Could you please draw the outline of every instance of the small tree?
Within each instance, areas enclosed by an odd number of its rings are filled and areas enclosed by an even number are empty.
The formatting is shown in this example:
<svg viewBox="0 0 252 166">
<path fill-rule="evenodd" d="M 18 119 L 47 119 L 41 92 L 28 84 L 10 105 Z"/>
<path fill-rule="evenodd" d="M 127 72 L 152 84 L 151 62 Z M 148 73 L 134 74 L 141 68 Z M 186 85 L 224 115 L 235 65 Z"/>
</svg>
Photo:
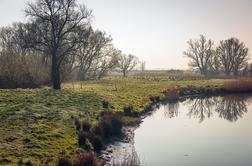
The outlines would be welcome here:
<svg viewBox="0 0 252 166">
<path fill-rule="evenodd" d="M 79 44 L 79 48 L 76 52 L 76 60 L 75 67 L 77 68 L 78 72 L 78 79 L 81 81 L 92 78 L 98 78 L 98 79 L 105 75 L 105 74 L 111 70 L 116 67 L 117 61 L 117 57 L 120 53 L 121 52 L 114 48 L 112 42 L 112 38 L 105 33 L 98 30 L 94 31 L 92 28 L 88 28 L 90 29 L 85 33 L 80 34 L 79 38 L 86 38 L 86 40 L 84 40 Z"/>
<path fill-rule="evenodd" d="M 220 46 L 217 49 L 217 53 L 219 57 L 221 63 L 224 69 L 224 71 L 226 75 L 230 75 L 232 71 L 235 74 L 233 75 L 238 75 L 238 71 L 242 69 L 246 64 L 247 63 L 249 54 L 248 53 L 248 49 L 243 42 L 241 42 L 236 38 L 230 38 L 230 39 L 223 41 L 220 42 Z"/>
<path fill-rule="evenodd" d="M 138 58 L 135 56 L 130 54 L 128 55 L 123 54 L 119 55 L 119 57 L 118 62 L 119 72 L 123 73 L 123 76 L 126 77 L 128 73 L 134 69 L 134 68 L 138 63 Z"/>
<path fill-rule="evenodd" d="M 211 40 L 207 40 L 205 36 L 201 35 L 200 34 L 200 38 L 198 39 L 193 40 L 191 39 L 187 42 L 189 46 L 188 50 L 184 52 L 184 56 L 185 55 L 190 59 L 190 63 L 189 64 L 191 67 L 200 71 L 200 73 L 205 75 L 208 74 L 210 61 L 214 51 L 213 48 L 214 42 Z"/>
</svg>

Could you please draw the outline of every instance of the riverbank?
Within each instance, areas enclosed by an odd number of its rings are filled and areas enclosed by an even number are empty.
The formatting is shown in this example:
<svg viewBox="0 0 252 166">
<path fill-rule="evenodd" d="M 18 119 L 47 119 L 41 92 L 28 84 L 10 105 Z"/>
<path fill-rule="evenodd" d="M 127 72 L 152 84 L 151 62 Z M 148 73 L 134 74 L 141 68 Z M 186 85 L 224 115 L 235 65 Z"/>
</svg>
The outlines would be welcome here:
<svg viewBox="0 0 252 166">
<path fill-rule="evenodd" d="M 109 111 L 122 111 L 124 107 L 131 107 L 134 112 L 138 113 L 147 108 L 151 103 L 151 97 L 159 96 L 161 99 L 165 97 L 163 91 L 177 87 L 181 87 L 218 88 L 223 86 L 225 80 L 217 79 L 208 79 L 181 81 L 174 81 L 161 77 L 130 77 L 126 78 L 116 77 L 110 77 L 97 81 L 90 81 L 82 83 L 76 83 L 74 84 L 70 83 L 64 84 L 62 91 L 53 91 L 48 88 L 32 89 L 0 90 L 0 142 L 0 164 L 12 165 L 20 162 L 27 163 L 31 162 L 34 165 L 39 165 L 42 163 L 48 165 L 55 165 L 59 157 L 63 155 L 72 158 L 83 151 L 78 144 L 78 137 L 75 129 L 74 120 L 81 119 L 96 124 L 100 114 L 103 110 L 102 101 L 107 100 L 110 104 Z M 129 124 L 135 121 L 134 117 L 125 119 Z"/>
</svg>

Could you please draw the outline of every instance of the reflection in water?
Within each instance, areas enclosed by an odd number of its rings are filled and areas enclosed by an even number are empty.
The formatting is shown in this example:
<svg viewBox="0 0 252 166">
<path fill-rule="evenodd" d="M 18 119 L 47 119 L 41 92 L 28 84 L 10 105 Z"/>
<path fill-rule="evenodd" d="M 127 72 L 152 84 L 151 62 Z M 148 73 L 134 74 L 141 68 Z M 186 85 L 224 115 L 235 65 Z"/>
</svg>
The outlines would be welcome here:
<svg viewBox="0 0 252 166">
<path fill-rule="evenodd" d="M 198 118 L 200 123 L 201 122 L 205 119 L 205 117 L 209 118 L 213 115 L 212 110 L 213 107 L 216 101 L 215 102 L 215 98 L 199 97 L 201 98 L 192 99 L 188 100 L 185 104 L 189 105 L 189 111 L 187 115 L 188 115 L 190 119 L 191 117 Z"/>
<path fill-rule="evenodd" d="M 219 113 L 219 117 L 223 118 L 231 122 L 237 121 L 239 119 L 237 118 L 242 118 L 243 114 L 247 112 L 247 107 L 248 103 L 247 102 L 248 98 L 245 96 L 233 97 L 235 96 L 228 96 L 221 98 L 219 102 L 216 107 L 216 111 Z"/>
<path fill-rule="evenodd" d="M 246 95 L 227 95 L 229 96 L 217 97 L 200 97 L 188 99 L 188 100 L 183 104 L 188 106 L 189 111 L 186 115 L 190 118 L 195 118 L 199 119 L 199 123 L 200 122 L 204 121 L 205 118 L 210 118 L 214 115 L 213 114 L 214 111 L 218 113 L 220 118 L 223 118 L 231 122 L 234 122 L 243 117 L 243 114 L 247 112 L 247 110 L 248 100 L 250 96 Z M 179 101 L 173 101 L 165 104 L 165 111 L 164 113 L 165 117 L 170 118 L 177 117 L 179 113 L 178 111 L 179 109 Z"/>
<path fill-rule="evenodd" d="M 188 99 L 181 101 L 173 101 L 169 103 L 162 103 L 159 110 L 153 111 L 152 117 L 146 117 L 141 124 L 135 131 L 134 143 L 135 149 L 141 161 L 150 165 L 157 166 L 214 166 L 252 166 L 252 129 L 251 125 L 252 119 L 252 96 L 250 93 L 250 96 L 240 95 L 213 97 L 204 97 Z"/>
<path fill-rule="evenodd" d="M 166 111 L 164 111 L 164 115 L 166 118 L 170 118 L 177 117 L 178 115 L 179 104 L 178 100 L 174 100 L 172 101 L 171 101 L 165 105 L 164 106 Z"/>
</svg>

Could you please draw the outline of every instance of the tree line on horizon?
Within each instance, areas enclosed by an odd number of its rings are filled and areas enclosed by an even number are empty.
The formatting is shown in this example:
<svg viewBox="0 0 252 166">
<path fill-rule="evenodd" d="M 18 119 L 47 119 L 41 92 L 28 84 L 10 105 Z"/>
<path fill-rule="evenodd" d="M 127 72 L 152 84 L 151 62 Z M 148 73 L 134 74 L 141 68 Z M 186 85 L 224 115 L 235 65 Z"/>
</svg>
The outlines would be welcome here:
<svg viewBox="0 0 252 166">
<path fill-rule="evenodd" d="M 226 40 L 220 41 L 219 45 L 215 46 L 213 41 L 211 39 L 207 39 L 204 35 L 200 35 L 200 39 L 191 39 L 187 42 L 189 46 L 188 50 L 183 53 L 186 57 L 190 59 L 189 66 L 193 69 L 199 72 L 204 75 L 218 75 L 223 73 L 228 76 L 232 75 L 236 76 L 240 75 L 245 76 L 252 76 L 252 63 L 249 64 L 249 60 L 250 56 L 249 54 L 249 50 L 244 43 L 239 41 L 239 39 L 233 37 Z"/>
<path fill-rule="evenodd" d="M 120 50 L 114 47 L 112 37 L 104 32 L 93 28 L 91 23 L 93 18 L 92 13 L 85 5 L 78 4 L 76 0 L 37 0 L 32 3 L 28 3 L 25 12 L 28 21 L 24 23 L 22 22 L 14 23 L 10 26 L 0 28 L 0 88 L 30 88 L 39 87 L 42 85 L 52 85 L 53 89 L 61 89 L 61 82 L 70 80 L 81 81 L 92 79 L 99 79 L 111 71 L 115 69 L 120 72 L 125 76 L 140 62 L 136 56 L 129 54 L 125 54 Z"/>
</svg>

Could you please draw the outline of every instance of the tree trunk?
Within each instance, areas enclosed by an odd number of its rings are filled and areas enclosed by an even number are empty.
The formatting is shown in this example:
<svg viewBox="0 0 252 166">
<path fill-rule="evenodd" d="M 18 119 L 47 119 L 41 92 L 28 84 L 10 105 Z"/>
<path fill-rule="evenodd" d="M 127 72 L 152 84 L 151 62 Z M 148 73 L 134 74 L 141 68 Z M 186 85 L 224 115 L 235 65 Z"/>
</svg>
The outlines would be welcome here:
<svg viewBox="0 0 252 166">
<path fill-rule="evenodd" d="M 56 54 L 53 54 L 52 57 L 52 72 L 51 77 L 53 88 L 53 89 L 57 90 L 61 89 L 60 73 L 59 64 L 58 66 Z"/>
<path fill-rule="evenodd" d="M 123 77 L 126 77 L 126 71 L 123 71 Z"/>
</svg>

